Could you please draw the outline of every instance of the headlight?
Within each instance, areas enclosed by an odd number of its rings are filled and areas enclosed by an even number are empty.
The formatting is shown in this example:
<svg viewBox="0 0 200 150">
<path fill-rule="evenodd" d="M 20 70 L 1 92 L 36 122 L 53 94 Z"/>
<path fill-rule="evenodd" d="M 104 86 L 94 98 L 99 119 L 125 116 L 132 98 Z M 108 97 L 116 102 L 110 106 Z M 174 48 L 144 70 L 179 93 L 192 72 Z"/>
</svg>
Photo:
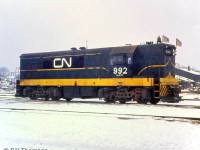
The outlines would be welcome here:
<svg viewBox="0 0 200 150">
<path fill-rule="evenodd" d="M 166 49 L 165 52 L 166 55 L 169 56 L 173 56 L 173 50 L 171 49 Z"/>
</svg>

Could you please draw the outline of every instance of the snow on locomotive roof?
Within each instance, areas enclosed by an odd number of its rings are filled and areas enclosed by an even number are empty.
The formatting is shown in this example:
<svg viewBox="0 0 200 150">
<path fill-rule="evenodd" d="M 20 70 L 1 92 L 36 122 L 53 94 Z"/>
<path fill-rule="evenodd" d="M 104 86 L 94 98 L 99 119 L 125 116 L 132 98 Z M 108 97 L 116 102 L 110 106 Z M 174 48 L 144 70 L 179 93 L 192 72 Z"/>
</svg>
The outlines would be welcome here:
<svg viewBox="0 0 200 150">
<path fill-rule="evenodd" d="M 126 53 L 134 52 L 134 50 L 138 47 L 148 46 L 152 45 L 150 46 L 157 45 L 163 45 L 168 46 L 172 47 L 171 46 L 175 47 L 174 45 L 162 43 L 158 43 L 160 44 L 151 44 L 137 45 L 123 46 L 111 47 L 97 48 L 87 49 L 71 50 L 73 49 L 69 50 L 56 51 L 46 52 L 29 53 L 25 53 L 20 56 L 20 58 L 42 57 L 51 56 L 49 57 L 53 56 L 52 57 L 64 55 L 73 55 L 78 53 L 79 54 L 91 53 L 95 53 L 95 51 L 105 51 L 109 50 L 110 52 L 112 49 L 112 52 L 117 53 L 121 50 L 123 49 L 125 52 Z"/>
<path fill-rule="evenodd" d="M 113 47 L 110 47 L 106 48 L 102 48 L 92 49 L 76 50 L 69 50 L 55 51 L 47 52 L 31 53 L 26 53 L 21 55 L 20 58 L 35 57 L 40 57 L 51 56 L 53 57 L 61 55 L 73 55 L 78 53 L 78 54 L 93 53 L 96 51 L 99 51 L 104 50 L 104 51 L 113 49 Z"/>
</svg>

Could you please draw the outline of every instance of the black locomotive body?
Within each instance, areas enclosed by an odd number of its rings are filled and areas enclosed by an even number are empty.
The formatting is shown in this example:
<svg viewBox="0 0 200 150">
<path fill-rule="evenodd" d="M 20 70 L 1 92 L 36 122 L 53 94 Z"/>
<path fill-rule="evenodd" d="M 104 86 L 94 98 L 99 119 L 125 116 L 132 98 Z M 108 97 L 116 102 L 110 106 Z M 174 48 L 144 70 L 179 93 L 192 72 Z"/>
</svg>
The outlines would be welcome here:
<svg viewBox="0 0 200 150">
<path fill-rule="evenodd" d="M 119 101 L 120 103 L 124 103 L 128 101 L 136 101 L 139 103 L 145 103 L 149 102 L 155 104 L 161 100 L 168 102 L 179 102 L 179 84 L 177 79 L 175 79 L 174 67 L 175 61 L 175 46 L 173 45 L 160 43 L 158 44 L 150 44 L 130 46 L 115 47 L 92 49 L 85 49 L 83 48 L 79 50 L 75 49 L 64 51 L 39 53 L 27 54 L 22 54 L 20 57 L 20 79 L 18 82 L 16 96 L 25 97 L 29 97 L 32 99 L 43 98 L 47 100 L 49 99 L 56 100 L 63 98 L 69 101 L 74 98 L 104 98 L 106 102 L 112 102 Z"/>
</svg>

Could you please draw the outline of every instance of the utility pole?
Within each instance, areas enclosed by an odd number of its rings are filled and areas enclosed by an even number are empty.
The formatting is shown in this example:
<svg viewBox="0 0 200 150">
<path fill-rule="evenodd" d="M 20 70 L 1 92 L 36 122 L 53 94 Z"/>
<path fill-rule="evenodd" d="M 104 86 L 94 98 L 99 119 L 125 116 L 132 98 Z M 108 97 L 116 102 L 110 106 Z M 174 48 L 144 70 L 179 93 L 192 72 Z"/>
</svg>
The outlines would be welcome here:
<svg viewBox="0 0 200 150">
<path fill-rule="evenodd" d="M 86 49 L 88 49 L 88 44 L 86 39 Z"/>
</svg>

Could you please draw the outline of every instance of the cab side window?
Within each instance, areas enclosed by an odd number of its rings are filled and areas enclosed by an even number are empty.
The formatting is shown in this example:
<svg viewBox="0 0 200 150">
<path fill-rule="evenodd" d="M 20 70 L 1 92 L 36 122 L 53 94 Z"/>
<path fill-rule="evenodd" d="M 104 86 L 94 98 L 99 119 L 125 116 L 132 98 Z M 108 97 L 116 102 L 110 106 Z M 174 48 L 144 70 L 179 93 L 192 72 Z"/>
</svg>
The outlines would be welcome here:
<svg viewBox="0 0 200 150">
<path fill-rule="evenodd" d="M 128 58 L 127 56 L 127 64 L 132 64 L 132 59 L 130 55 Z"/>
<path fill-rule="evenodd" d="M 124 64 L 125 62 L 124 56 L 122 55 L 118 55 L 116 56 L 112 56 L 110 60 L 110 65 L 115 65 Z"/>
</svg>

